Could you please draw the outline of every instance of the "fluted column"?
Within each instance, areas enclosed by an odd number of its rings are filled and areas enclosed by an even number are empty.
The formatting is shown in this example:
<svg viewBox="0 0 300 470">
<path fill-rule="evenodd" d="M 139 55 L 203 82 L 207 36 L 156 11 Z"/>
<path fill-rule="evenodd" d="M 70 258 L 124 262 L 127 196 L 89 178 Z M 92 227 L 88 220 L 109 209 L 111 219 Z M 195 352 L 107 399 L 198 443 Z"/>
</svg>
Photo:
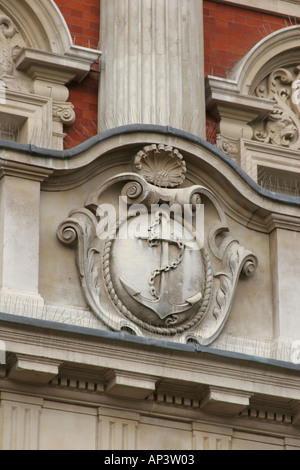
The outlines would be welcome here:
<svg viewBox="0 0 300 470">
<path fill-rule="evenodd" d="M 203 54 L 202 0 L 101 0 L 101 24 L 100 47 L 102 51 L 99 102 L 99 126 L 102 130 L 126 124 L 139 123 L 169 125 L 199 135 L 205 135 Z"/>
</svg>

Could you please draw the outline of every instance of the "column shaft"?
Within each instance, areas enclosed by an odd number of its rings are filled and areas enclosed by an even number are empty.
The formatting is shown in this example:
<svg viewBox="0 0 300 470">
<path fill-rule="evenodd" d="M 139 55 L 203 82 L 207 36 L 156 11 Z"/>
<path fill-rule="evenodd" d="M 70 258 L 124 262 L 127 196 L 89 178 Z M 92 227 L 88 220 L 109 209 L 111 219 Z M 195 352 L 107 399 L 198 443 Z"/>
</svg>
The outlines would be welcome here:
<svg viewBox="0 0 300 470">
<path fill-rule="evenodd" d="M 101 27 L 100 46 L 103 53 L 102 57 L 99 102 L 99 128 L 103 130 L 121 125 L 136 123 L 168 125 L 202 136 L 205 134 L 205 109 L 203 63 L 202 0 L 101 0 Z"/>
</svg>

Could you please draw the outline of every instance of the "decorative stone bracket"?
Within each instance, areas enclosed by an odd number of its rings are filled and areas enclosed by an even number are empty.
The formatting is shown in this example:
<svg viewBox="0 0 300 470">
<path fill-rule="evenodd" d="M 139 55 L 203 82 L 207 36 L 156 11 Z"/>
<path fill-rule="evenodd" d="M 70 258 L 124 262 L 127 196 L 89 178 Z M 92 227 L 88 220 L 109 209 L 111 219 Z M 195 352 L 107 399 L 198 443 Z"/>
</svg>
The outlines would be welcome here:
<svg viewBox="0 0 300 470">
<path fill-rule="evenodd" d="M 219 148 L 239 163 L 241 159 L 240 150 L 240 139 L 252 140 L 253 136 L 253 129 L 250 124 L 256 120 L 263 120 L 273 109 L 274 104 L 271 99 L 261 98 L 240 93 L 237 84 L 232 80 L 209 76 L 206 79 L 206 96 L 207 110 L 211 113 L 218 123 L 217 136 L 217 147 Z"/>
</svg>

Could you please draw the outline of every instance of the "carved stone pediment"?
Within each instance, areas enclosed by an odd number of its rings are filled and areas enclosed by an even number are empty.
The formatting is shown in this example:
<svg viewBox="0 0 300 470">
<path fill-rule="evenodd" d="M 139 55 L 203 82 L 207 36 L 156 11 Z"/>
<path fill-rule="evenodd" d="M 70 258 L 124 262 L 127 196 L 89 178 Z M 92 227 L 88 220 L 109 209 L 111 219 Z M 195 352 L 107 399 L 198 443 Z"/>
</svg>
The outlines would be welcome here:
<svg viewBox="0 0 300 470">
<path fill-rule="evenodd" d="M 239 241 L 230 233 L 224 213 L 215 195 L 208 189 L 200 185 L 184 186 L 186 165 L 179 151 L 169 146 L 153 144 L 145 147 L 138 152 L 133 161 L 135 172 L 117 174 L 88 197 L 84 207 L 72 211 L 57 229 L 58 240 L 77 249 L 77 267 L 86 300 L 94 314 L 102 320 L 109 329 L 116 331 L 128 331 L 139 336 L 163 338 L 183 343 L 193 341 L 203 345 L 210 344 L 221 332 L 229 315 L 240 275 L 249 276 L 257 269 L 257 259 L 255 255 L 240 245 Z"/>
</svg>

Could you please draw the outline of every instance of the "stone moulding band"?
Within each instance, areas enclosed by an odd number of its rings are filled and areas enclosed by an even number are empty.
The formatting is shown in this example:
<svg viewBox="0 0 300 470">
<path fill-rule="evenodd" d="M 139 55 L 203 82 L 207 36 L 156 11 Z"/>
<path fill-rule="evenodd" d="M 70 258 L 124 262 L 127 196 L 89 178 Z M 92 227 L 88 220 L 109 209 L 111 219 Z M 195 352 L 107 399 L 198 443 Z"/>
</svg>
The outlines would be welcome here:
<svg viewBox="0 0 300 470">
<path fill-rule="evenodd" d="M 275 202 L 299 206 L 300 204 L 300 197 L 292 196 L 273 192 L 263 188 L 252 179 L 241 167 L 222 151 L 202 138 L 184 131 L 167 126 L 140 124 L 131 124 L 110 129 L 98 134 L 77 146 L 71 149 L 63 150 L 53 150 L 36 146 L 31 144 L 25 144 L 17 143 L 0 139 L 0 150 L 11 150 L 28 154 L 32 157 L 59 160 L 67 160 L 71 161 L 95 146 L 112 138 L 137 133 L 155 133 L 161 135 L 171 136 L 175 138 L 180 138 L 199 146 L 213 154 L 222 162 L 237 174 L 242 180 L 248 186 L 260 196 Z"/>
<path fill-rule="evenodd" d="M 249 362 L 263 366 L 271 366 L 280 369 L 295 371 L 300 371 L 300 364 L 271 358 L 264 358 L 259 356 L 233 351 L 228 351 L 224 349 L 219 349 L 209 346 L 202 346 L 196 343 L 190 343 L 186 344 L 177 342 L 172 342 L 165 338 L 149 338 L 142 336 L 127 335 L 122 332 L 117 332 L 61 323 L 36 318 L 7 314 L 0 311 L 0 321 L 9 326 L 15 326 L 30 327 L 40 332 L 42 338 L 49 333 L 58 332 L 74 337 L 74 335 L 82 336 L 99 340 L 103 345 L 103 341 L 119 341 L 123 343 L 135 345 L 136 344 L 142 345 L 156 349 L 157 348 L 171 350 L 175 352 L 182 351 L 191 354 L 200 354 L 208 357 L 226 359 L 226 358 Z"/>
</svg>

